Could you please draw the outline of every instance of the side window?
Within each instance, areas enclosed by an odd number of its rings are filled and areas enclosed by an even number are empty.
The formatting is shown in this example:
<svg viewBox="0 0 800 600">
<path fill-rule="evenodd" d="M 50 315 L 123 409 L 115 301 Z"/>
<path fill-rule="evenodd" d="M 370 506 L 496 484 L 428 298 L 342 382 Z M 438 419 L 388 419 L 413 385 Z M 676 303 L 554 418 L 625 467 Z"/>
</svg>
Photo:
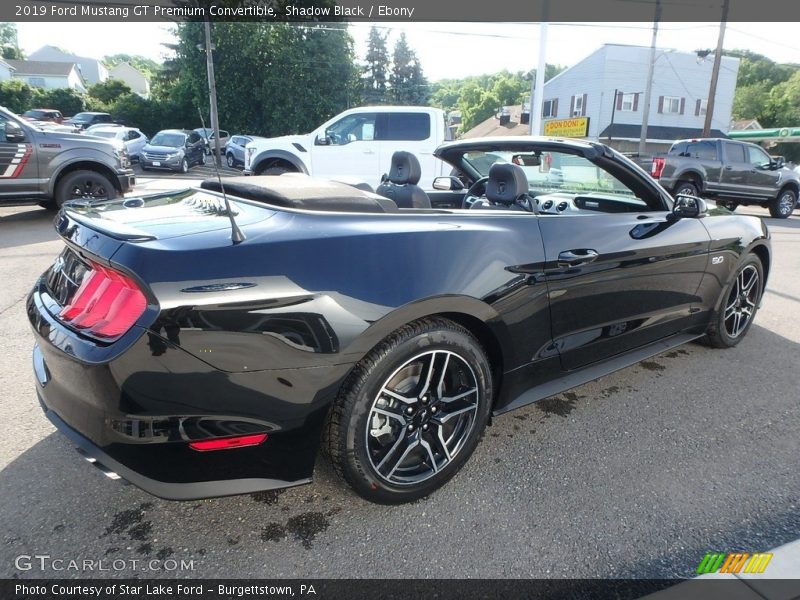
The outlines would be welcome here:
<svg viewBox="0 0 800 600">
<path fill-rule="evenodd" d="M 192 132 L 188 137 L 188 142 L 191 144 L 195 144 L 200 141 L 201 141 L 201 136 L 196 132 Z"/>
<path fill-rule="evenodd" d="M 133 140 L 137 139 L 142 136 L 135 130 L 130 130 L 127 135 L 127 140 Z"/>
<path fill-rule="evenodd" d="M 725 153 L 728 162 L 743 163 L 747 162 L 743 146 L 739 144 L 729 142 L 725 142 Z"/>
<path fill-rule="evenodd" d="M 708 160 L 717 160 L 716 143 L 707 141 L 696 144 L 696 154 L 697 158 Z"/>
<path fill-rule="evenodd" d="M 668 153 L 669 155 L 678 156 L 687 156 L 687 148 L 688 144 L 685 142 L 680 142 L 673 145 L 670 149 Z"/>
<path fill-rule="evenodd" d="M 104 115 L 99 115 L 98 121 L 101 122 L 110 122 L 112 121 L 111 116 L 107 114 L 102 114 Z"/>
<path fill-rule="evenodd" d="M 387 113 L 387 123 L 386 128 L 379 137 L 380 140 L 387 141 L 419 141 L 427 139 L 431 136 L 431 124 L 430 115 L 426 113 Z"/>
<path fill-rule="evenodd" d="M 220 135 L 220 138 L 227 138 L 229 137 L 229 133 L 226 131 L 221 130 L 219 131 Z"/>
<path fill-rule="evenodd" d="M 377 116 L 376 113 L 359 113 L 344 117 L 327 128 L 326 135 L 328 139 L 329 145 L 344 145 L 358 141 L 371 141 L 375 139 L 375 133 Z"/>
<path fill-rule="evenodd" d="M 767 154 L 761 149 L 757 147 L 753 146 L 747 146 L 749 162 L 752 166 L 762 167 L 770 164 L 771 160 Z"/>
</svg>

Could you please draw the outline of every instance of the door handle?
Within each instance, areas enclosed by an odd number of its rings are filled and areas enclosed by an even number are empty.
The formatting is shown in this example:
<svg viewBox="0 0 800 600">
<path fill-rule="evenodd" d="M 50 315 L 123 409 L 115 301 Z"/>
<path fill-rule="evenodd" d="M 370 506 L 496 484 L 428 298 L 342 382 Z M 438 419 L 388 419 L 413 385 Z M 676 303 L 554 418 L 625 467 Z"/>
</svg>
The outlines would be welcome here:
<svg viewBox="0 0 800 600">
<path fill-rule="evenodd" d="M 575 249 L 573 250 L 563 251 L 559 253 L 557 262 L 559 267 L 563 267 L 576 266 L 590 263 L 597 259 L 599 255 L 597 251 L 590 249 Z"/>
<path fill-rule="evenodd" d="M 375 152 L 373 150 L 369 149 L 363 151 L 363 154 L 369 154 L 367 155 L 375 154 Z"/>
</svg>

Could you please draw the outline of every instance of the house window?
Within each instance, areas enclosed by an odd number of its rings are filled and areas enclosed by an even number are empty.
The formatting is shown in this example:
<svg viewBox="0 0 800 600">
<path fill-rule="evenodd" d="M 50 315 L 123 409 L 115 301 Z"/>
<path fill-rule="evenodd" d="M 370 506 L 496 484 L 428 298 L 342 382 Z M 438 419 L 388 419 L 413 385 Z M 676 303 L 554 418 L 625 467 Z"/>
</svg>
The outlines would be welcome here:
<svg viewBox="0 0 800 600">
<path fill-rule="evenodd" d="M 557 116 L 557 99 L 552 99 L 543 101 L 542 116 L 544 118 L 552 118 Z"/>
<path fill-rule="evenodd" d="M 635 101 L 635 94 L 630 93 L 628 94 L 622 94 L 622 98 L 620 110 L 626 112 L 630 112 L 634 111 Z"/>
<path fill-rule="evenodd" d="M 584 96 L 580 94 L 575 96 L 574 104 L 573 109 L 572 116 L 583 116 L 584 102 Z"/>
<path fill-rule="evenodd" d="M 28 82 L 31 86 L 36 87 L 45 87 L 45 79 L 41 77 L 29 77 Z"/>
<path fill-rule="evenodd" d="M 681 98 L 677 97 L 673 97 L 665 96 L 663 99 L 663 113 L 670 114 L 680 114 Z"/>
<path fill-rule="evenodd" d="M 705 116 L 707 112 L 707 99 L 702 99 L 698 100 L 698 107 L 697 114 L 700 116 Z"/>
</svg>

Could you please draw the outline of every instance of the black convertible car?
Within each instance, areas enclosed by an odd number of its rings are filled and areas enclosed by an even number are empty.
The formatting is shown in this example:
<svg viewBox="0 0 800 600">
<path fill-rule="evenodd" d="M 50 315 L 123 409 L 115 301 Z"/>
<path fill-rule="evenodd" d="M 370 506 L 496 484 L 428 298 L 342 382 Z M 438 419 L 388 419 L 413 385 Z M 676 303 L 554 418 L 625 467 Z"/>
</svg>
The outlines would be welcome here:
<svg viewBox="0 0 800 600">
<path fill-rule="evenodd" d="M 398 503 L 426 496 L 451 478 L 472 454 L 490 418 L 596 378 L 699 337 L 722 349 L 739 343 L 752 324 L 771 265 L 769 234 L 761 220 L 707 207 L 699 197 L 672 197 L 640 168 L 603 144 L 538 138 L 475 139 L 445 144 L 435 154 L 454 167 L 454 177 L 438 179 L 429 194 L 417 187 L 418 165 L 408 153 L 397 153 L 382 195 L 297 174 L 225 179 L 207 181 L 199 188 L 137 198 L 66 204 L 55 220 L 66 247 L 52 266 L 35 284 L 26 306 L 37 339 L 32 358 L 38 394 L 46 414 L 92 463 L 162 498 L 186 499 L 243 493 L 308 483 L 321 448 L 328 452 L 337 471 L 360 495 L 375 502 Z"/>
</svg>

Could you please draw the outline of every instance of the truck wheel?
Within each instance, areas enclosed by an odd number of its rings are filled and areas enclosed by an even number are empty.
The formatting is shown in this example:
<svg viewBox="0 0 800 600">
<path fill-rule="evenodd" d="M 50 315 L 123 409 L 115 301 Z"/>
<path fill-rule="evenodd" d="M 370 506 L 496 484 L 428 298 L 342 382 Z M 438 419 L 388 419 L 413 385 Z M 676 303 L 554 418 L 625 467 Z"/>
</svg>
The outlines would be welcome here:
<svg viewBox="0 0 800 600">
<path fill-rule="evenodd" d="M 797 203 L 797 195 L 792 189 L 784 189 L 778 196 L 769 203 L 769 209 L 770 215 L 774 218 L 788 218 L 792 213 Z"/>
<path fill-rule="evenodd" d="M 720 206 L 732 212 L 734 212 L 738 206 L 737 202 L 729 200 L 718 200 L 716 202 L 717 206 Z"/>
<path fill-rule="evenodd" d="M 682 195 L 698 196 L 698 190 L 695 184 L 689 181 L 679 181 L 675 187 L 674 196 L 675 197 Z"/>
<path fill-rule="evenodd" d="M 111 181 L 105 176 L 99 172 L 87 170 L 77 170 L 66 175 L 60 180 L 56 187 L 55 199 L 57 207 L 61 207 L 64 202 L 75 199 L 104 200 L 116 198 L 119 194 Z"/>
<path fill-rule="evenodd" d="M 278 164 L 259 170 L 256 175 L 260 175 L 277 176 L 284 174 L 282 173 L 294 172 L 294 170 L 286 166 Z"/>
</svg>

